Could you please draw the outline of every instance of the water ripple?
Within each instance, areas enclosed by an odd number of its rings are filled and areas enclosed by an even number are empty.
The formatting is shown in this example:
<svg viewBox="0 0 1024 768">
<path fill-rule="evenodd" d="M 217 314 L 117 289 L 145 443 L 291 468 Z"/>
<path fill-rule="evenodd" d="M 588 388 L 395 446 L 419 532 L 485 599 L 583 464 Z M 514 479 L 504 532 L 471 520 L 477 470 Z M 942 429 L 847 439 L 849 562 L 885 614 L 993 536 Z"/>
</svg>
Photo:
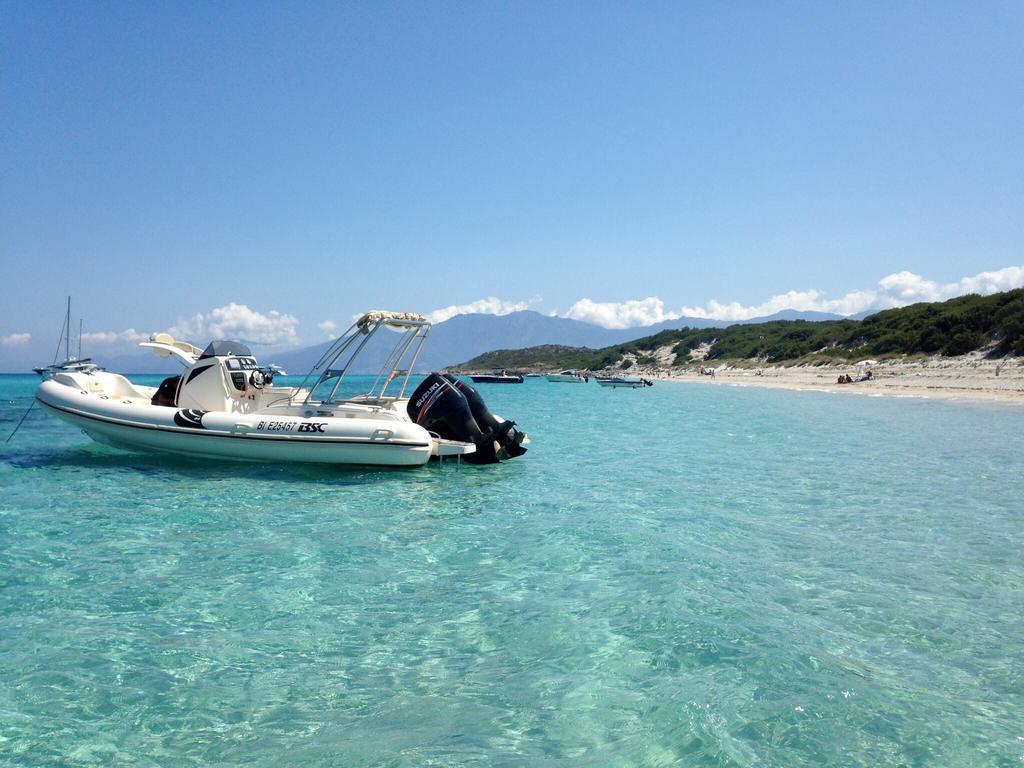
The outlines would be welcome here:
<svg viewBox="0 0 1024 768">
<path fill-rule="evenodd" d="M 133 456 L 102 448 L 57 421 L 34 412 L 0 458 L 0 763 L 19 765 L 164 765 L 1006 766 L 1024 759 L 1024 667 L 1023 414 L 988 406 L 660 384 L 642 392 L 531 383 L 486 391 L 489 402 L 530 430 L 535 443 L 524 459 L 494 467 L 431 466 L 411 471 L 219 465 L 155 456 Z M 14 425 L 29 402 L 32 379 L 0 376 L 0 423 Z"/>
</svg>

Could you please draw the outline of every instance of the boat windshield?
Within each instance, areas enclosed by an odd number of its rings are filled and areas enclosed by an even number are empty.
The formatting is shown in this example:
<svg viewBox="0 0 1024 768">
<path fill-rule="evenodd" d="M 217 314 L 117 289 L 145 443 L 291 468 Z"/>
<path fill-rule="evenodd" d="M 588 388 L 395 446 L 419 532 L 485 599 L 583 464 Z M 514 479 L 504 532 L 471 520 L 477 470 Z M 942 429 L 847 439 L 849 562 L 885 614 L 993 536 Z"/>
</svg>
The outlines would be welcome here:
<svg viewBox="0 0 1024 768">
<path fill-rule="evenodd" d="M 202 353 L 199 359 L 204 359 L 219 356 L 227 356 L 252 357 L 252 353 L 248 347 L 240 342 L 229 340 L 215 340 L 210 342 L 206 348 Z"/>
</svg>

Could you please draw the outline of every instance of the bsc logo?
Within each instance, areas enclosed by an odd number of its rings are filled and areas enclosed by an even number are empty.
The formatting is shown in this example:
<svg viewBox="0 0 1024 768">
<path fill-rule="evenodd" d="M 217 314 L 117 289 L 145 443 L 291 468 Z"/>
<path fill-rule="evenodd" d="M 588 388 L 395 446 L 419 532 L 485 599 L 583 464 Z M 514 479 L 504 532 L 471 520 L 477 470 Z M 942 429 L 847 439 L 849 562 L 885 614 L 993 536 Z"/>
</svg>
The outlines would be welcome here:
<svg viewBox="0 0 1024 768">
<path fill-rule="evenodd" d="M 325 433 L 326 423 L 300 423 L 297 431 L 301 433 L 304 432 L 308 433 L 311 432 Z"/>
</svg>

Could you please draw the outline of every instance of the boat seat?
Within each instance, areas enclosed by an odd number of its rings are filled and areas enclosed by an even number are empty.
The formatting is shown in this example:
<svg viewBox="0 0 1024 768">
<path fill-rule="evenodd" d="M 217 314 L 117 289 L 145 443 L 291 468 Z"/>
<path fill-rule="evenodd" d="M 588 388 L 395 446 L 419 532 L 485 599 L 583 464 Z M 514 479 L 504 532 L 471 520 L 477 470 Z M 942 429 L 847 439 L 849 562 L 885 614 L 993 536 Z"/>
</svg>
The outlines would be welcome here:
<svg viewBox="0 0 1024 768">
<path fill-rule="evenodd" d="M 151 342 L 172 346 L 196 358 L 202 354 L 202 350 L 187 342 L 174 339 L 169 333 L 163 332 L 151 334 L 150 339 Z"/>
<path fill-rule="evenodd" d="M 107 374 L 104 379 L 103 393 L 109 397 L 116 398 L 144 398 L 148 399 L 148 397 L 135 388 L 129 380 L 123 376 L 118 374 Z"/>
</svg>

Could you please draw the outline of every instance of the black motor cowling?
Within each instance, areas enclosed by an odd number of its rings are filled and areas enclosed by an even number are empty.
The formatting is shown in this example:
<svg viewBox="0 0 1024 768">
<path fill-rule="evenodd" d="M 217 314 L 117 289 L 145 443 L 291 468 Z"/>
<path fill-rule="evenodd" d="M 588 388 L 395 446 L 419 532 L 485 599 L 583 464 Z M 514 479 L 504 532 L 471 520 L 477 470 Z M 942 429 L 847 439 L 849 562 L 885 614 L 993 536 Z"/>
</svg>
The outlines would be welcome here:
<svg viewBox="0 0 1024 768">
<path fill-rule="evenodd" d="M 499 440 L 501 447 L 498 453 L 498 459 L 503 460 L 519 456 L 525 453 L 527 449 L 521 446 L 527 435 L 515 428 L 515 422 L 499 420 L 486 406 L 482 398 L 474 387 L 462 380 L 449 374 L 445 374 L 444 378 L 450 382 L 467 400 L 474 419 L 482 430 L 488 432 L 504 436 L 505 440 Z"/>
<path fill-rule="evenodd" d="M 527 451 L 521 444 L 527 436 L 515 428 L 514 422 L 499 420 L 487 409 L 478 393 L 470 386 L 453 377 L 432 373 L 416 389 L 409 401 L 407 409 L 410 416 L 417 424 L 445 439 L 474 443 L 477 452 L 464 456 L 467 462 L 477 464 L 494 463 L 521 455 Z"/>
</svg>

